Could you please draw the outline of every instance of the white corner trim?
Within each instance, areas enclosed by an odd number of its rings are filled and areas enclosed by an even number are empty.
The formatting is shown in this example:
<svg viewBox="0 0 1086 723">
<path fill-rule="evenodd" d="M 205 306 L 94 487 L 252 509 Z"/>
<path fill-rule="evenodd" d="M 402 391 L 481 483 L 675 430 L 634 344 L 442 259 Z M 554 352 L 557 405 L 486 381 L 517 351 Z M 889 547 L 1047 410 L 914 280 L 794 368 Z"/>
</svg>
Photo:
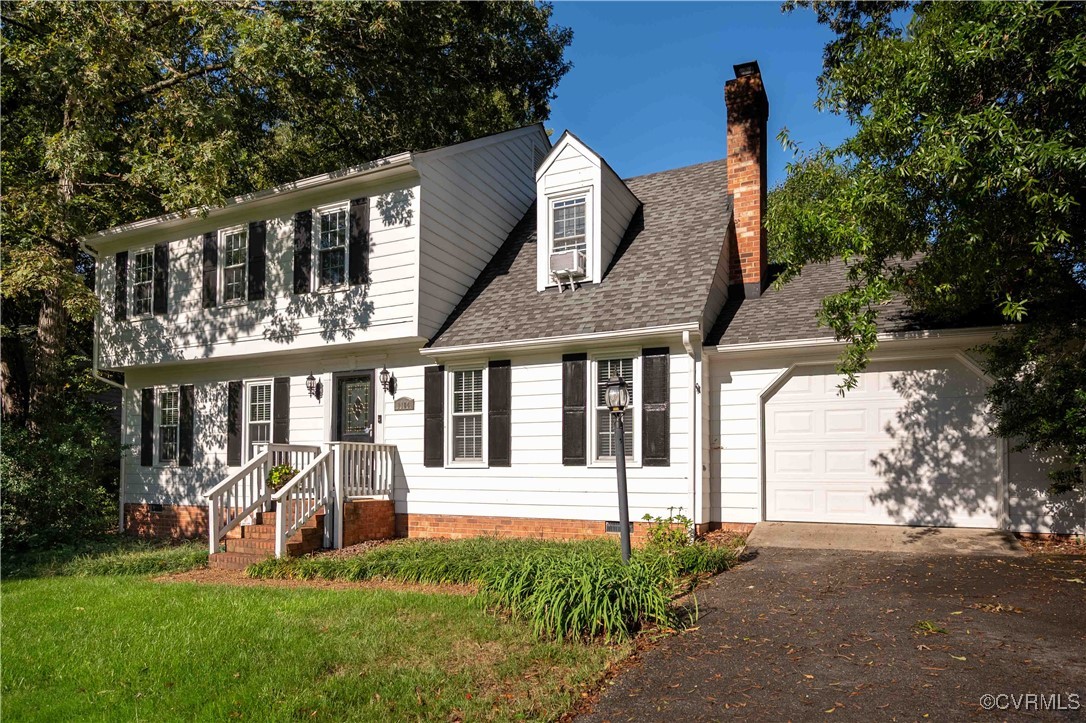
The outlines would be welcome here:
<svg viewBox="0 0 1086 723">
<path fill-rule="evenodd" d="M 439 360 L 472 355 L 483 355 L 493 351 L 512 351 L 560 348 L 570 351 L 577 351 L 581 349 L 568 349 L 572 346 L 578 346 L 586 349 L 595 345 L 639 340 L 645 337 L 679 335 L 685 332 L 700 334 L 699 326 L 695 323 L 589 333 L 542 338 L 533 338 L 436 348 L 424 347 L 419 349 L 419 353 L 434 360 Z"/>
</svg>

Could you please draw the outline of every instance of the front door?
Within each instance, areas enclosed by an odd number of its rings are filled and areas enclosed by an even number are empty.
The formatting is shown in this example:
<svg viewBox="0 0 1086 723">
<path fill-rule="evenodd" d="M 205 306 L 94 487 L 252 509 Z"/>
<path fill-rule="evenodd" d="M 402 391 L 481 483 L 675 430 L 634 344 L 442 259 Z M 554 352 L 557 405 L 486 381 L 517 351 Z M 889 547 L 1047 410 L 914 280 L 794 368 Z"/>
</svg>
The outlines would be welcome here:
<svg viewBox="0 0 1086 723">
<path fill-rule="evenodd" d="M 353 373 L 336 377 L 336 406 L 335 441 L 374 442 L 374 375 L 372 371 Z"/>
</svg>

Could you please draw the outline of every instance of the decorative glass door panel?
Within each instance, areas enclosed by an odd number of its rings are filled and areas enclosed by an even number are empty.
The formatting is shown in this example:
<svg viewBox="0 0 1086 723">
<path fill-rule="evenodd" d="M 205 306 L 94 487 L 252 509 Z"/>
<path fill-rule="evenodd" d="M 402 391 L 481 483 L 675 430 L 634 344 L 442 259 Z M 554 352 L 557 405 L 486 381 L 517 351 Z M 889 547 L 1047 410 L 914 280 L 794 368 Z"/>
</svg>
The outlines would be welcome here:
<svg viewBox="0 0 1086 723">
<path fill-rule="evenodd" d="M 338 378 L 336 402 L 337 406 L 337 441 L 374 442 L 374 391 L 373 387 L 374 377 L 372 371 Z"/>
</svg>

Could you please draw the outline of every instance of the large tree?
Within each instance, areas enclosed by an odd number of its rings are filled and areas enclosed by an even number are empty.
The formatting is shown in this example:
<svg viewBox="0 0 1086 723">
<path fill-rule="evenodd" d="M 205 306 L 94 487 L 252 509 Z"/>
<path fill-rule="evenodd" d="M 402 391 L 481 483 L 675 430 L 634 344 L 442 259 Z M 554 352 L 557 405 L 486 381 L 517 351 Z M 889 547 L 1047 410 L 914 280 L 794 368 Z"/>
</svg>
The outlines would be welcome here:
<svg viewBox="0 0 1086 723">
<path fill-rule="evenodd" d="M 1080 3 L 804 2 L 836 36 L 825 49 L 818 106 L 849 118 L 855 133 L 838 146 L 800 152 L 767 215 L 772 235 L 782 241 L 786 282 L 808 263 L 843 257 L 849 269 L 848 290 L 824 300 L 820 318 L 850 343 L 839 364 L 848 389 L 877 344 L 875 320 L 880 305 L 902 294 L 916 310 L 941 321 L 992 311 L 1012 328 L 987 349 L 987 370 L 996 379 L 989 395 L 996 414 L 997 432 L 1059 455 L 1052 472 L 1064 489 L 1086 470 L 1086 165 L 1086 5 Z"/>
<path fill-rule="evenodd" d="M 87 324 L 97 305 L 86 283 L 89 262 L 75 240 L 87 232 L 154 214 L 219 202 L 226 197 L 404 150 L 438 146 L 546 119 L 556 84 L 570 66 L 562 57 L 572 32 L 552 24 L 550 6 L 538 3 L 262 2 L 33 2 L 10 0 L 1 7 L 2 63 L 0 86 L 3 126 L 2 195 L 3 335 L 0 375 L 5 420 L 40 428 L 64 385 L 68 355 L 91 347 Z"/>
</svg>

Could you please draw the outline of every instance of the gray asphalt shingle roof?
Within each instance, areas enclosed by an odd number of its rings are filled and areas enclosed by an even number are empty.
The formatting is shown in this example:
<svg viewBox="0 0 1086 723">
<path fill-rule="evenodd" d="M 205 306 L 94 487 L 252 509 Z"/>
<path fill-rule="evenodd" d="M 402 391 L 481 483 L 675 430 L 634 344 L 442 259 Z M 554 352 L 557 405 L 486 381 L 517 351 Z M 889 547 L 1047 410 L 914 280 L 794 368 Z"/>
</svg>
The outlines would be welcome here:
<svg viewBox="0 0 1086 723">
<path fill-rule="evenodd" d="M 769 287 L 760 298 L 748 299 L 731 297 L 705 340 L 706 345 L 730 346 L 734 345 L 808 339 L 834 338 L 834 333 L 829 327 L 819 326 L 816 316 L 825 297 L 844 291 L 848 287 L 847 270 L 845 262 L 839 259 L 827 263 L 811 264 L 779 290 Z M 942 327 L 959 327 L 987 323 L 986 319 L 975 317 L 940 323 L 930 319 L 925 319 L 910 311 L 904 299 L 899 297 L 880 308 L 877 323 L 880 332 L 887 333 L 912 331 Z"/>
<path fill-rule="evenodd" d="M 701 320 L 726 236 L 731 213 L 724 159 L 678 169 L 627 179 L 626 184 L 642 203 L 600 284 L 585 284 L 574 291 L 536 290 L 536 236 L 535 207 L 531 207 L 430 344 L 435 348 L 643 328 L 697 322 Z"/>
</svg>

